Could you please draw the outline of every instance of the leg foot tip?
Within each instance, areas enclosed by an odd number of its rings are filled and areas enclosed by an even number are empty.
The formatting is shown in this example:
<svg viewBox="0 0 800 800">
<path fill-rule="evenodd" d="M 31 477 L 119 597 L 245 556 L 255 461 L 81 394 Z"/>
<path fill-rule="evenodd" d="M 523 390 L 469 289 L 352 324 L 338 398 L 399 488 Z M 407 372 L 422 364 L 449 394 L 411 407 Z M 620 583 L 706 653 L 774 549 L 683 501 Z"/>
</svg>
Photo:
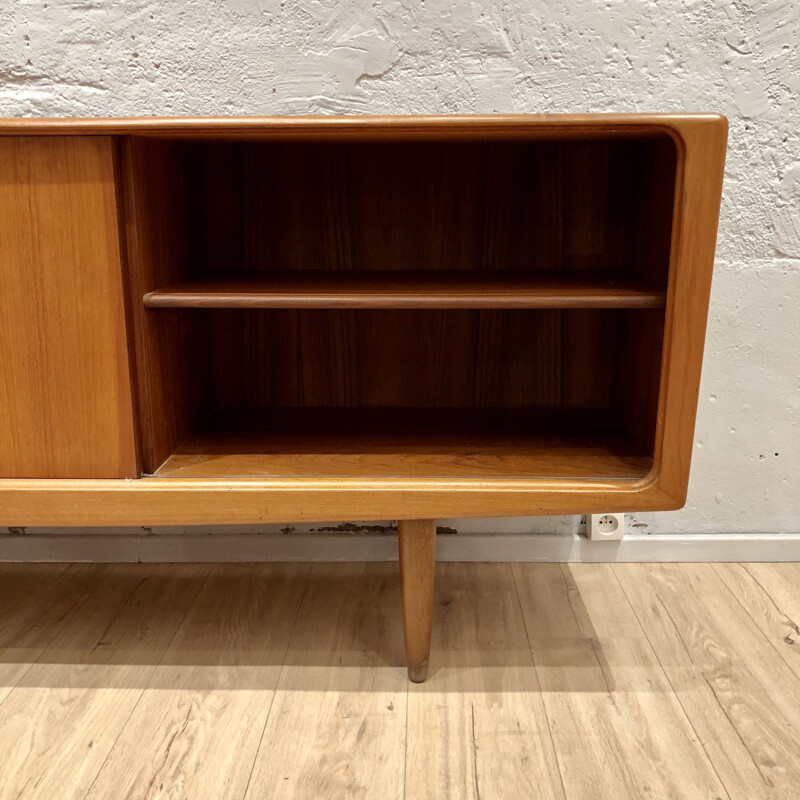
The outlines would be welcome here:
<svg viewBox="0 0 800 800">
<path fill-rule="evenodd" d="M 425 681 L 428 675 L 428 663 L 427 661 L 415 667 L 408 667 L 408 676 L 410 681 L 416 683 L 421 683 Z"/>
</svg>

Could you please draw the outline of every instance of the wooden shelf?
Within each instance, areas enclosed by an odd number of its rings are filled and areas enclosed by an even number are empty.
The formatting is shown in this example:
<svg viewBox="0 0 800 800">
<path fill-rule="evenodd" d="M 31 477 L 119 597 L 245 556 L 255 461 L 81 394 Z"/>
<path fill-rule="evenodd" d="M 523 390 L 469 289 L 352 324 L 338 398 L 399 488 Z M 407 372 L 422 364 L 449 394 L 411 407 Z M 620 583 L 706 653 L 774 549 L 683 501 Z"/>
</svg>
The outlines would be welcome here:
<svg viewBox="0 0 800 800">
<path fill-rule="evenodd" d="M 665 292 L 643 281 L 618 272 L 600 271 L 424 271 L 400 272 L 388 271 L 293 271 L 216 276 L 171 286 L 144 294 L 143 303 L 148 308 L 426 308 L 432 309 L 529 308 L 547 309 L 568 308 L 664 308 L 666 301 Z"/>
<path fill-rule="evenodd" d="M 645 476 L 652 466 L 652 458 L 644 456 L 611 422 L 607 411 L 564 412 L 490 409 L 452 409 L 304 408 L 230 411 L 210 429 L 190 435 L 155 473 L 157 477 L 184 478 L 426 478 L 549 478 L 634 480 Z"/>
</svg>

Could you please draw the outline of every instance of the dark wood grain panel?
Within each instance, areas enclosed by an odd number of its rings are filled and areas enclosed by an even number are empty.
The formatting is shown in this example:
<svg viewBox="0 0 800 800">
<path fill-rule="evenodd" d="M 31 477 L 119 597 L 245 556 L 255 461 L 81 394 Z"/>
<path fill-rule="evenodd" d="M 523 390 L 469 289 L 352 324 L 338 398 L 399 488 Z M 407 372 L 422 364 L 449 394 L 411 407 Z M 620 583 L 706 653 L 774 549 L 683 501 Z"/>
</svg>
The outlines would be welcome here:
<svg viewBox="0 0 800 800">
<path fill-rule="evenodd" d="M 481 267 L 488 270 L 557 270 L 563 267 L 564 185 L 564 168 L 565 150 L 571 147 L 559 142 L 549 142 L 526 147 L 509 144 L 498 144 L 488 147 L 488 158 L 484 210 Z"/>
<path fill-rule="evenodd" d="M 479 319 L 479 312 L 449 311 L 370 311 L 354 313 L 358 328 L 359 400 L 363 406 L 436 407 L 464 408 L 474 406 L 476 371 L 476 353 Z"/>
<path fill-rule="evenodd" d="M 675 146 L 667 136 L 614 141 L 592 140 L 510 142 L 440 142 L 326 143 L 293 142 L 186 143 L 181 146 L 201 182 L 203 209 L 196 221 L 198 238 L 206 240 L 207 267 L 215 271 L 338 270 L 514 270 L 609 269 L 635 266 L 624 261 L 626 239 L 631 239 L 630 259 L 647 257 L 640 247 L 651 233 L 659 248 L 657 277 L 645 266 L 643 274 L 664 280 L 663 227 L 670 228 L 669 208 L 654 207 L 652 200 L 669 196 L 675 173 Z"/>
<path fill-rule="evenodd" d="M 561 407 L 561 373 L 566 367 L 560 359 L 561 341 L 561 311 L 522 312 L 478 311 L 479 329 L 476 358 L 476 404 L 480 407 Z"/>
<path fill-rule="evenodd" d="M 363 270 L 468 270 L 481 268 L 481 246 L 487 164 L 487 147 L 483 144 L 454 143 L 447 146 L 408 144 L 352 146 L 347 149 L 347 199 L 351 229 L 352 268 Z"/>
<path fill-rule="evenodd" d="M 625 315 L 620 327 L 614 371 L 614 390 L 611 395 L 611 403 L 619 412 L 623 425 L 633 441 L 646 452 L 652 452 L 654 448 L 660 391 L 660 378 L 663 355 L 664 329 L 664 315 L 658 311 L 637 310 Z M 636 381 L 635 391 L 630 391 L 632 378 Z"/>
<path fill-rule="evenodd" d="M 207 357 L 213 366 L 213 386 L 208 388 L 220 407 L 289 407 L 293 406 L 487 408 L 594 408 L 609 407 L 619 321 L 631 311 L 461 310 L 439 311 L 359 310 L 225 310 L 169 312 L 209 319 L 210 335 L 202 333 L 200 341 L 211 341 Z M 195 342 L 187 340 L 184 347 L 187 359 L 195 349 Z M 177 347 L 174 358 L 184 361 Z"/>
<path fill-rule="evenodd" d="M 127 256 L 139 397 L 143 468 L 148 473 L 164 461 L 204 416 L 211 401 L 204 364 L 208 362 L 209 329 L 201 314 L 186 315 L 170 310 L 145 311 L 138 298 L 160 286 L 184 280 L 191 274 L 192 266 L 204 260 L 205 242 L 195 226 L 200 214 L 198 177 L 185 148 L 175 144 L 132 137 L 122 143 L 120 176 L 123 204 L 122 232 Z"/>
<path fill-rule="evenodd" d="M 624 149 L 617 143 L 618 162 L 626 161 L 627 168 L 634 173 L 636 179 L 628 184 L 628 194 L 632 221 L 627 230 L 626 252 L 624 256 L 625 268 L 630 274 L 643 278 L 655 287 L 666 288 L 672 253 L 671 243 L 673 234 L 674 201 L 677 170 L 677 153 L 674 143 L 668 139 L 664 138 L 655 140 L 646 147 L 641 146 Z"/>
<path fill-rule="evenodd" d="M 613 403 L 613 397 L 619 386 L 626 386 L 630 394 L 635 395 L 637 391 L 628 384 L 619 384 L 616 379 L 615 366 L 618 358 L 619 332 L 632 312 L 615 314 L 600 310 L 587 310 L 580 313 L 562 313 L 560 319 L 561 324 L 560 337 L 561 346 L 560 360 L 567 368 L 561 370 L 561 399 L 564 408 L 583 408 L 610 407 Z"/>
<path fill-rule="evenodd" d="M 474 404 L 476 312 L 364 311 L 248 311 L 218 310 L 211 312 L 214 344 L 209 357 L 213 360 L 217 401 L 221 407 L 414 406 L 468 406 Z"/>
<path fill-rule="evenodd" d="M 350 269 L 352 260 L 347 199 L 346 148 L 334 145 L 317 146 L 284 144 L 257 146 L 215 144 L 185 148 L 202 182 L 203 213 L 194 224 L 202 228 L 207 244 L 206 254 L 209 267 L 217 271 L 280 269 Z"/>
<path fill-rule="evenodd" d="M 607 222 L 615 217 L 625 224 L 627 207 L 625 190 L 613 193 L 614 186 L 609 182 L 611 144 L 607 142 L 577 142 L 563 148 L 563 170 L 562 181 L 563 201 L 562 214 L 563 238 L 562 269 L 599 269 L 611 267 L 607 244 Z"/>
<path fill-rule="evenodd" d="M 649 370 L 641 396 L 650 410 L 660 365 L 631 349 L 629 310 L 650 308 L 663 315 L 669 249 L 663 235 L 671 223 L 669 200 L 655 207 L 648 199 L 674 181 L 674 146 L 666 135 L 626 139 L 587 138 L 517 141 L 192 141 L 131 139 L 126 147 L 129 257 L 137 276 L 132 295 L 144 298 L 134 315 L 139 329 L 139 370 L 145 376 L 143 394 L 146 463 L 151 471 L 226 410 L 333 409 L 601 409 L 630 425 L 645 456 L 653 445 L 643 434 L 651 411 L 634 411 L 640 389 L 623 403 L 615 394 L 623 358 Z"/>
</svg>

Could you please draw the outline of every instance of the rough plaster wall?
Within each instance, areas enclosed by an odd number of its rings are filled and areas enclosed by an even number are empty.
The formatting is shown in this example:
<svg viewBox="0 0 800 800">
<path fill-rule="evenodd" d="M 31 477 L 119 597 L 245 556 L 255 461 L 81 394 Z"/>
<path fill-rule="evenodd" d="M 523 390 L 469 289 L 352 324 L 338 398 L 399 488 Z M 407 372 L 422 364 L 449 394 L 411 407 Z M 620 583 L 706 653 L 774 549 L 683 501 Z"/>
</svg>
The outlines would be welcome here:
<svg viewBox="0 0 800 800">
<path fill-rule="evenodd" d="M 638 516 L 635 523 L 652 532 L 797 532 L 800 513 L 800 55 L 800 3 L 796 0 L 566 0 L 558 4 L 525 0 L 455 2 L 428 0 L 410 2 L 231 0 L 43 2 L 39 0 L 6 0 L 0 7 L 0 115 L 203 115 L 524 112 L 718 111 L 730 117 L 730 144 L 690 496 L 683 512 Z M 577 527 L 577 517 L 546 520 L 469 521 L 458 525 L 460 530 L 571 531 Z"/>
</svg>

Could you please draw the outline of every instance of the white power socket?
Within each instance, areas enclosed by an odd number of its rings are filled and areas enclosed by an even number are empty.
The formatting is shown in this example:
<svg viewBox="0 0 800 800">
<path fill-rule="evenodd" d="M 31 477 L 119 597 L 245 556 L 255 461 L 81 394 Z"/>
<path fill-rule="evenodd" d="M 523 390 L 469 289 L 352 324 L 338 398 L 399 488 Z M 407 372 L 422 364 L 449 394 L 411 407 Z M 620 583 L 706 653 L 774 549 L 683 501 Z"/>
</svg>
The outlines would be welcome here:
<svg viewBox="0 0 800 800">
<path fill-rule="evenodd" d="M 604 514 L 590 514 L 587 518 L 587 527 L 589 539 L 593 541 L 618 541 L 623 539 L 625 525 L 624 514 L 616 513 L 606 513 Z"/>
</svg>

